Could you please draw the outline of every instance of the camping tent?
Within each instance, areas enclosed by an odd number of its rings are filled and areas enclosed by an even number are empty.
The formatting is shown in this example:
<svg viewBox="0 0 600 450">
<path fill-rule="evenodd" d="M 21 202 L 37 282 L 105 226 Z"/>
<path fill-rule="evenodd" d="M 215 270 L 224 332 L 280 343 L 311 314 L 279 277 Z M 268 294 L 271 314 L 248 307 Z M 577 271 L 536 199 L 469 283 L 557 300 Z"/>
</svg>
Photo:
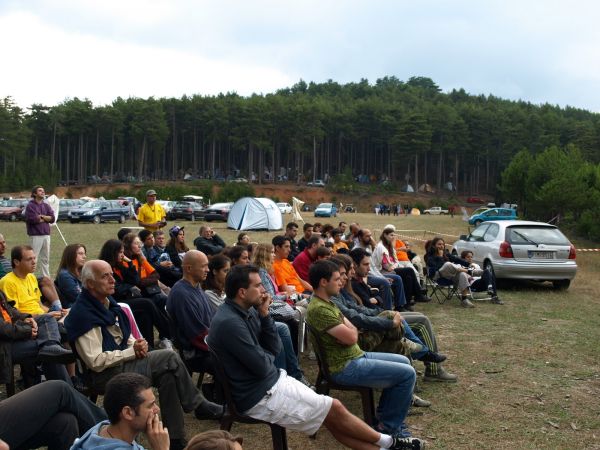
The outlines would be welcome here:
<svg viewBox="0 0 600 450">
<path fill-rule="evenodd" d="M 282 229 L 283 223 L 281 212 L 277 206 L 271 199 L 265 198 L 260 198 L 244 197 L 235 202 L 230 211 L 228 219 L 228 228 L 239 230 L 278 230 Z"/>
</svg>

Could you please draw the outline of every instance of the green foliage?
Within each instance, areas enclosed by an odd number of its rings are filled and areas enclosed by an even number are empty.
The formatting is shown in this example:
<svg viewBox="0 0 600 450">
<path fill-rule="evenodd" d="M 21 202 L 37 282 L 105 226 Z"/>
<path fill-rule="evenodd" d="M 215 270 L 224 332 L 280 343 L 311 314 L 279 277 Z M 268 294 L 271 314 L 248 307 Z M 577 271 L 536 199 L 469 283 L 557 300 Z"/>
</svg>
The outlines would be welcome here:
<svg viewBox="0 0 600 450">
<path fill-rule="evenodd" d="M 242 183 L 228 182 L 223 184 L 221 188 L 217 194 L 214 202 L 234 202 L 241 198 L 246 197 L 254 197 L 255 193 L 254 189 L 252 185 L 247 183 Z"/>
</svg>

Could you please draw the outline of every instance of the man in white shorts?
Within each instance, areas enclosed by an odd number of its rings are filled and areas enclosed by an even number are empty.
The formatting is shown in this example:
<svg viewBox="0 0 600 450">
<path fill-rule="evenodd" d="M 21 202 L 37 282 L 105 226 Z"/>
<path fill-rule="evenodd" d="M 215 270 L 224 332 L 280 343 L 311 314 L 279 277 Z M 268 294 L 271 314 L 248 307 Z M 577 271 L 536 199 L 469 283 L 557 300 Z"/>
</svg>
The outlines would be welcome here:
<svg viewBox="0 0 600 450">
<path fill-rule="evenodd" d="M 376 431 L 346 409 L 339 400 L 317 394 L 306 386 L 275 367 L 273 363 L 276 354 L 280 351 L 281 343 L 272 319 L 268 312 L 271 299 L 262 285 L 258 268 L 252 265 L 233 266 L 227 277 L 225 284 L 226 300 L 214 316 L 207 340 L 210 347 L 218 356 L 230 381 L 233 399 L 237 409 L 254 418 L 277 424 L 291 430 L 313 435 L 323 424 L 336 439 L 347 447 L 357 449 L 421 449 L 422 445 L 416 447 L 404 439 Z"/>
</svg>

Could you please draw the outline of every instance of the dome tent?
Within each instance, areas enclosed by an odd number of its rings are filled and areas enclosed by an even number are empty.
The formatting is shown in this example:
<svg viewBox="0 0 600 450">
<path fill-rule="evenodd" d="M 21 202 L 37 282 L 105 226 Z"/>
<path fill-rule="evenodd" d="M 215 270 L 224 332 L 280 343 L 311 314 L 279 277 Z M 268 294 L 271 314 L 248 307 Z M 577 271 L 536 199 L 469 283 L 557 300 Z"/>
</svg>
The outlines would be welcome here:
<svg viewBox="0 0 600 450">
<path fill-rule="evenodd" d="M 282 214 L 277 206 L 271 199 L 265 198 L 244 197 L 235 202 L 230 211 L 227 224 L 229 228 L 245 231 L 246 230 L 281 230 L 283 226 Z"/>
</svg>

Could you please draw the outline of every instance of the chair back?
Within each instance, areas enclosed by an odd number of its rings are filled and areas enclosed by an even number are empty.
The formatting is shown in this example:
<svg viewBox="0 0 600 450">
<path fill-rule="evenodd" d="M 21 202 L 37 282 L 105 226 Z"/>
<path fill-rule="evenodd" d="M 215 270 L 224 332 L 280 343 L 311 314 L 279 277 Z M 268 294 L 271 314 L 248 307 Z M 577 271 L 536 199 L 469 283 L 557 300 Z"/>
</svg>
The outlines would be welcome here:
<svg viewBox="0 0 600 450">
<path fill-rule="evenodd" d="M 232 390 L 228 376 L 227 376 L 222 362 L 215 351 L 209 346 L 208 347 L 214 361 L 215 365 L 215 376 L 219 383 L 224 395 L 228 410 L 228 413 L 236 418 L 242 416 L 237 409 L 233 400 Z"/>
<path fill-rule="evenodd" d="M 326 381 L 331 382 L 331 376 L 327 360 L 326 350 L 325 349 L 321 337 L 317 331 L 313 328 L 307 322 L 306 325 L 313 343 L 313 346 L 321 374 Z"/>
</svg>

